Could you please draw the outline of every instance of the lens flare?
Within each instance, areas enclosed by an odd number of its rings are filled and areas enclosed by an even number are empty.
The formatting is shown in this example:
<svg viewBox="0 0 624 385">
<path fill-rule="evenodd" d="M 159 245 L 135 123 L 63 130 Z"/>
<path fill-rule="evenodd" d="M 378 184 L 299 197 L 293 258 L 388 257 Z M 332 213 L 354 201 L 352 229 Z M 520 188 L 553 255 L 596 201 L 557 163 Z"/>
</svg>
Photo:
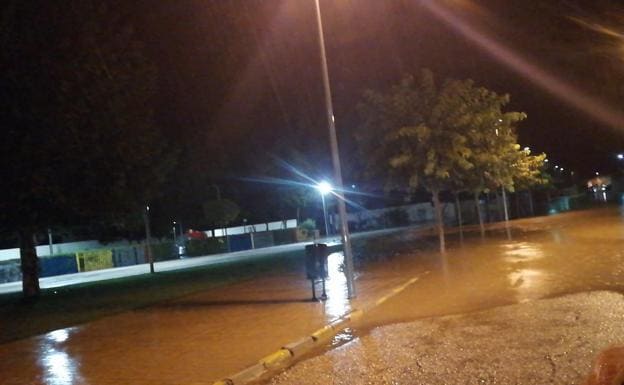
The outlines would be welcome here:
<svg viewBox="0 0 624 385">
<path fill-rule="evenodd" d="M 593 97 L 588 95 L 543 69 L 530 62 L 519 54 L 493 38 L 480 31 L 474 26 L 461 18 L 439 1 L 435 0 L 423 0 L 421 3 L 427 11 L 439 20 L 446 24 L 482 49 L 488 54 L 498 61 L 557 98 L 598 121 L 618 130 L 624 128 L 624 114 L 606 105 Z"/>
</svg>

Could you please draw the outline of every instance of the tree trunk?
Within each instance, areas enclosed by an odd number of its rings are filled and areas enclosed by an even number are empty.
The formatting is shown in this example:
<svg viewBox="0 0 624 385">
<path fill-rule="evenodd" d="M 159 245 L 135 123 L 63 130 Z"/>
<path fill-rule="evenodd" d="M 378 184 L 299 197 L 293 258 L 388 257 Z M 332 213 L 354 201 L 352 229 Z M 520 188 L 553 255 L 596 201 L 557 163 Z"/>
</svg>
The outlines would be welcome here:
<svg viewBox="0 0 624 385">
<path fill-rule="evenodd" d="M 489 223 L 493 222 L 492 221 L 491 219 L 490 206 L 490 193 L 485 193 L 485 205 L 484 205 L 486 217 L 486 221 Z"/>
<path fill-rule="evenodd" d="M 527 193 L 528 193 L 528 197 L 530 214 L 532 216 L 536 215 L 534 213 L 534 207 L 532 194 L 531 190 L 528 190 Z"/>
<path fill-rule="evenodd" d="M 514 195 L 515 199 L 516 213 L 516 217 L 519 218 L 521 217 L 520 198 L 520 193 L 516 191 Z"/>
<path fill-rule="evenodd" d="M 464 243 L 463 242 L 463 224 L 461 208 L 461 204 L 459 198 L 459 194 L 455 194 L 454 193 L 455 197 L 456 215 L 458 223 L 459 228 L 460 242 Z"/>
<path fill-rule="evenodd" d="M 433 191 L 432 194 L 433 201 L 436 218 L 436 223 L 439 237 L 440 247 L 440 251 L 443 255 L 445 252 L 445 238 L 443 221 L 442 214 L 442 210 L 439 198 L 439 191 Z"/>
<path fill-rule="evenodd" d="M 508 208 L 507 201 L 506 191 L 504 187 L 501 187 L 502 193 L 502 202 L 503 206 L 504 218 L 505 222 L 508 222 L 509 220 Z"/>
<path fill-rule="evenodd" d="M 504 186 L 500 188 L 502 189 L 502 196 L 504 212 L 505 227 L 508 239 L 511 239 L 511 234 L 509 224 L 509 220 L 508 209 L 506 191 Z"/>
<path fill-rule="evenodd" d="M 23 295 L 25 299 L 33 299 L 39 296 L 40 292 L 39 279 L 39 271 L 38 260 L 36 252 L 36 246 L 34 240 L 34 231 L 27 229 L 20 229 L 18 233 L 19 234 L 20 254 L 22 278 Z"/>
<path fill-rule="evenodd" d="M 483 238 L 485 235 L 484 222 L 480 207 L 479 197 L 479 193 L 478 192 L 474 192 L 474 198 L 475 206 L 479 223 L 480 227 L 481 237 Z"/>
</svg>

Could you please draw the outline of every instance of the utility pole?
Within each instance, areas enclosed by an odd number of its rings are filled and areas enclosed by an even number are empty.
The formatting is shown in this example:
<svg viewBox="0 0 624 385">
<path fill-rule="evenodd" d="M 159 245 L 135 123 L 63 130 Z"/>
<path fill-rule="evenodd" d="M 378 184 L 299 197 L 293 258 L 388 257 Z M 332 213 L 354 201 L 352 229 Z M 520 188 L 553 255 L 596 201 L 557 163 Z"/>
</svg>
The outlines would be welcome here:
<svg viewBox="0 0 624 385">
<path fill-rule="evenodd" d="M 143 216 L 145 227 L 146 241 L 146 245 L 147 259 L 150 265 L 150 273 L 155 273 L 154 267 L 154 263 L 151 245 L 151 234 L 149 216 L 149 212 L 150 208 L 148 204 L 143 211 Z"/>
<path fill-rule="evenodd" d="M 338 200 L 338 210 L 341 223 L 341 238 L 343 246 L 345 263 L 345 270 L 347 285 L 348 297 L 352 298 L 356 296 L 356 292 L 354 282 L 354 271 L 353 258 L 347 218 L 343 184 L 337 138 L 336 132 L 328 70 L 324 38 L 320 6 L 319 0 L 315 0 L 317 24 L 318 28 L 322 73 L 327 117 L 329 126 L 329 134 L 330 144 L 334 174 L 334 182 L 337 186 L 336 193 Z"/>
<path fill-rule="evenodd" d="M 48 235 L 49 249 L 49 255 L 51 256 L 54 254 L 53 249 L 53 243 L 52 232 L 51 228 L 48 228 L 47 231 Z"/>
</svg>

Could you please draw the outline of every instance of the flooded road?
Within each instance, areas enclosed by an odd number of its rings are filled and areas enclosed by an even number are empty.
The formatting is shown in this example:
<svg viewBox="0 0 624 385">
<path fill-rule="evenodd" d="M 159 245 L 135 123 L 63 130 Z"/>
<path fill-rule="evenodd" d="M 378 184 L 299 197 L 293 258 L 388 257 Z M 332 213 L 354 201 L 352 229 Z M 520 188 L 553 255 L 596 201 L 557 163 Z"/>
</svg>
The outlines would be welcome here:
<svg viewBox="0 0 624 385">
<path fill-rule="evenodd" d="M 358 297 L 353 301 L 347 301 L 344 276 L 341 272 L 342 255 L 332 254 L 329 260 L 331 276 L 327 283 L 328 299 L 325 303 L 310 301 L 310 283 L 306 281 L 302 263 L 291 271 L 277 268 L 273 274 L 233 284 L 158 305 L 123 313 L 83 325 L 55 331 L 44 335 L 0 345 L 0 384 L 43 384 L 50 385 L 93 384 L 171 384 L 188 383 L 207 384 L 257 362 L 260 358 L 305 335 L 353 309 L 367 307 L 393 288 L 416 276 L 421 279 L 371 312 L 356 334 L 363 333 L 375 326 L 436 315 L 456 314 L 569 293 L 603 289 L 624 292 L 624 219 L 619 209 L 611 208 L 514 221 L 511 240 L 502 230 L 493 231 L 482 241 L 477 231 L 466 235 L 462 245 L 457 234 L 448 234 L 449 250 L 444 258 L 437 253 L 435 239 L 409 232 L 402 235 L 367 241 L 357 247 L 360 253 L 392 255 L 359 265 L 357 281 Z"/>
<path fill-rule="evenodd" d="M 424 317 L 469 312 L 507 304 L 518 303 L 571 293 L 598 290 L 608 290 L 624 292 L 624 218 L 620 209 L 600 209 L 556 216 L 514 221 L 510 240 L 503 229 L 492 233 L 483 241 L 473 233 L 465 240 L 463 246 L 458 244 L 457 235 L 448 236 L 454 241 L 445 257 L 430 253 L 421 253 L 395 261 L 398 264 L 410 263 L 409 259 L 415 260 L 432 272 L 375 311 L 368 321 L 368 326 L 411 320 Z"/>
</svg>

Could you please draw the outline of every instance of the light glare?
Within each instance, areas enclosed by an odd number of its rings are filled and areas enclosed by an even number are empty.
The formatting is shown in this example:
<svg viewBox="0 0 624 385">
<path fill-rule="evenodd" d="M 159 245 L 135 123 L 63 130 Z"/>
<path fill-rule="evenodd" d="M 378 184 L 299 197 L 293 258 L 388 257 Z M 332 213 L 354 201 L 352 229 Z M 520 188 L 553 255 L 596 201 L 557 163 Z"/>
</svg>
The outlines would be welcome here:
<svg viewBox="0 0 624 385">
<path fill-rule="evenodd" d="M 332 192 L 333 188 L 332 189 L 332 185 L 325 181 L 322 181 L 316 186 L 319 192 L 323 195 L 325 195 Z"/>
</svg>

